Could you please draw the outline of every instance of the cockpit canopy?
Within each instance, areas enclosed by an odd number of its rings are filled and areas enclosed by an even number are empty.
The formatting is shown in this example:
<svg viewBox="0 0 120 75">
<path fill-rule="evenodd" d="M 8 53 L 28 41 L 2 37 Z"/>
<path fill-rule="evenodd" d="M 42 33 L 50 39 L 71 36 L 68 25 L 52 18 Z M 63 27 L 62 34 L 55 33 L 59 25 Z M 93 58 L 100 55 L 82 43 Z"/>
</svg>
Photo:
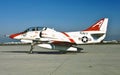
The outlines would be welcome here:
<svg viewBox="0 0 120 75">
<path fill-rule="evenodd" d="M 34 31 L 39 31 L 46 30 L 48 28 L 46 27 L 31 27 L 27 29 L 23 32 Z"/>
</svg>

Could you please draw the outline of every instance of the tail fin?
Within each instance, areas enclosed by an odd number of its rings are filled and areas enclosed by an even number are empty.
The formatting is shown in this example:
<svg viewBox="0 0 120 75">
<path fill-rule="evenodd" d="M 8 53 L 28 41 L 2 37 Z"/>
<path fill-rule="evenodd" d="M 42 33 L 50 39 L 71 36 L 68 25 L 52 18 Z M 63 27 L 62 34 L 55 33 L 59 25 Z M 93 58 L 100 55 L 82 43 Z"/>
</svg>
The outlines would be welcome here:
<svg viewBox="0 0 120 75">
<path fill-rule="evenodd" d="M 101 19 L 97 22 L 88 28 L 82 31 L 101 31 L 106 32 L 107 30 L 108 18 L 105 18 Z"/>
</svg>

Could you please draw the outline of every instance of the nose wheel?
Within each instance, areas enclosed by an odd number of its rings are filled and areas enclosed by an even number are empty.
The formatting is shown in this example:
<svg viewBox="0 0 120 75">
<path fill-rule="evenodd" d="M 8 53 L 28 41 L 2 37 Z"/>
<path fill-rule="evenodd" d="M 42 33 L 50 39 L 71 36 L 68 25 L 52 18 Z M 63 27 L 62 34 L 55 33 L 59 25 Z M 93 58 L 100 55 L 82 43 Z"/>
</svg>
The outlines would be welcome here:
<svg viewBox="0 0 120 75">
<path fill-rule="evenodd" d="M 33 48 L 34 50 L 35 43 L 33 43 L 35 42 L 31 43 L 31 47 L 29 53 L 30 54 L 34 53 L 33 52 Z"/>
</svg>

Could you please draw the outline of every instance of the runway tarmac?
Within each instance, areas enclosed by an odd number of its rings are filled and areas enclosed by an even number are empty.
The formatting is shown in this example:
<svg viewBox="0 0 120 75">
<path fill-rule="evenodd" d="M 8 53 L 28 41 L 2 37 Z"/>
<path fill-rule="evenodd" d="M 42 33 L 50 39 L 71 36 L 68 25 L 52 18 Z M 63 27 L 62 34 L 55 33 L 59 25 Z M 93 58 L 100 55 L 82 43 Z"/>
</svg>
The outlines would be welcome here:
<svg viewBox="0 0 120 75">
<path fill-rule="evenodd" d="M 44 49 L 37 47 L 35 47 L 34 52 L 33 54 L 28 54 L 28 52 L 30 48 L 30 46 L 17 45 L 11 46 L 0 46 L 0 75 L 120 75 L 120 44 L 116 45 L 81 45 L 80 47 L 84 49 L 81 53 L 70 53 L 62 54 L 57 51 L 50 50 Z"/>
</svg>

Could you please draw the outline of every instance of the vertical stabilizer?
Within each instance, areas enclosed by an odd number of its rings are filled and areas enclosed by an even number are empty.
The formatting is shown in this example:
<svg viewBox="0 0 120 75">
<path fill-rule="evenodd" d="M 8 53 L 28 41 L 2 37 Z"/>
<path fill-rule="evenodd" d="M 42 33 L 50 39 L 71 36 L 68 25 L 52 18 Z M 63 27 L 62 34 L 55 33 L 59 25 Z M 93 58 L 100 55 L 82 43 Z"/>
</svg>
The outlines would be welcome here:
<svg viewBox="0 0 120 75">
<path fill-rule="evenodd" d="M 104 18 L 102 19 L 101 19 L 97 22 L 88 28 L 82 31 L 101 31 L 106 32 L 107 28 L 108 20 L 108 18 Z"/>
</svg>

